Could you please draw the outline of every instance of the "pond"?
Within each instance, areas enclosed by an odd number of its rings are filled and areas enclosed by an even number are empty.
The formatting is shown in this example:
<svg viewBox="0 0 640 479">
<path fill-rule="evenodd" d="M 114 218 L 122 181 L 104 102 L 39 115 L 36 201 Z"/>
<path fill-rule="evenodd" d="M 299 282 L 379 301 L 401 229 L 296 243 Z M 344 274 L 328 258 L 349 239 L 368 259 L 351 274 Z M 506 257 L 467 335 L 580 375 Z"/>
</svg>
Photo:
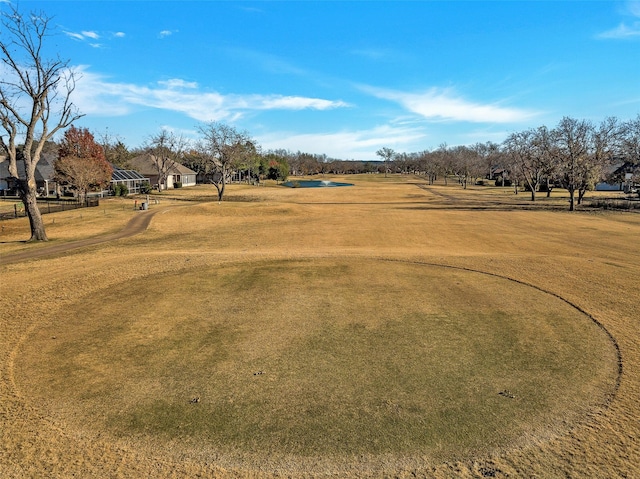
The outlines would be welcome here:
<svg viewBox="0 0 640 479">
<path fill-rule="evenodd" d="M 294 188 L 305 188 L 328 187 L 352 186 L 354 185 L 350 183 L 345 183 L 337 182 L 322 180 L 293 180 L 291 181 L 287 181 L 282 183 L 283 186 Z"/>
</svg>

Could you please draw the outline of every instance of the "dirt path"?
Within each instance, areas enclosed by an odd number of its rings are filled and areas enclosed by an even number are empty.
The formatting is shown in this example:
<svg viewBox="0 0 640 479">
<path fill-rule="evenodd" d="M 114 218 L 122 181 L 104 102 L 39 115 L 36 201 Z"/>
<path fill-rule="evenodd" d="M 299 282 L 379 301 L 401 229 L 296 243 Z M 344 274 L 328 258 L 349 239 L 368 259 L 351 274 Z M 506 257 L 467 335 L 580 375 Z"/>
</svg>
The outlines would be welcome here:
<svg viewBox="0 0 640 479">
<path fill-rule="evenodd" d="M 157 209 L 138 212 L 126 225 L 123 229 L 118 232 L 71 242 L 45 246 L 39 249 L 35 249 L 11 254 L 3 255 L 0 259 L 0 264 L 5 265 L 67 252 L 76 249 L 112 241 L 136 235 L 146 230 L 150 224 L 151 220 L 156 214 L 167 210 L 167 208 Z"/>
</svg>

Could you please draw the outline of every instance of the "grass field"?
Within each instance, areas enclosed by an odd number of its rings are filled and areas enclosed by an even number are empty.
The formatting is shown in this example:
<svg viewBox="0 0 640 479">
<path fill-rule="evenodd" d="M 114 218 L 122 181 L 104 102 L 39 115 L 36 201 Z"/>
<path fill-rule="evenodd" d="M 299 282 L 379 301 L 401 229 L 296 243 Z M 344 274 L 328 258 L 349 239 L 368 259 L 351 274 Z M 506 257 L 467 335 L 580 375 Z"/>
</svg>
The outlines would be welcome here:
<svg viewBox="0 0 640 479">
<path fill-rule="evenodd" d="M 378 477 L 633 477 L 640 474 L 639 424 L 640 354 L 637 317 L 640 215 L 620 212 L 565 212 L 566 198 L 559 192 L 535 205 L 505 189 L 430 185 L 413 178 L 368 176 L 335 179 L 355 183 L 354 187 L 313 189 L 231 186 L 228 201 L 218 203 L 211 187 L 178 190 L 161 198 L 149 229 L 140 235 L 44 258 L 0 265 L 1 288 L 5 306 L 0 335 L 0 477 Z M 110 200 L 78 217 L 63 212 L 45 217 L 53 244 L 112 232 L 140 213 L 129 207 L 130 200 Z M 5 221 L 0 242 L 1 256 L 47 246 L 21 243 L 28 234 L 24 220 Z"/>
</svg>

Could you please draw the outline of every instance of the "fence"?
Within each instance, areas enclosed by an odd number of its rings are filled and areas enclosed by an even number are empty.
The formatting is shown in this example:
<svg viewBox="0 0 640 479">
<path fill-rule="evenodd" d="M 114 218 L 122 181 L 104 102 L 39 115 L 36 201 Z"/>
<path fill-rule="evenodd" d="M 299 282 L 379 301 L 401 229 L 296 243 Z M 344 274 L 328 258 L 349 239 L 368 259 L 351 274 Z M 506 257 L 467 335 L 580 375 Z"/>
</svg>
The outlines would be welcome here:
<svg viewBox="0 0 640 479">
<path fill-rule="evenodd" d="M 67 200 L 57 199 L 53 200 L 45 199 L 39 199 L 37 203 L 41 214 L 46 214 L 88 207 L 95 207 L 99 206 L 99 198 L 95 197 L 88 197 L 83 201 L 76 199 Z M 0 211 L 0 220 L 4 220 L 22 217 L 26 217 L 27 215 L 22 203 L 15 202 L 13 205 L 13 211 Z M 17 201 L 17 197 L 12 200 Z M 5 197 L 4 200 L 9 199 Z"/>
</svg>

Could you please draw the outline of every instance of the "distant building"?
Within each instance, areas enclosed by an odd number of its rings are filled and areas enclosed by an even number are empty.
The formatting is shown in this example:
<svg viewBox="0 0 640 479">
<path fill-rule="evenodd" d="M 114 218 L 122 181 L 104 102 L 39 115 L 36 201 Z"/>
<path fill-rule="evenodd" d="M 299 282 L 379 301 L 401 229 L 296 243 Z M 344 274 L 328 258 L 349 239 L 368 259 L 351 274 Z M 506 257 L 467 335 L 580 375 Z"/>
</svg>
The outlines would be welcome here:
<svg viewBox="0 0 640 479">
<path fill-rule="evenodd" d="M 149 153 L 145 153 L 134 158 L 128 162 L 135 170 L 148 179 L 153 187 L 164 190 L 174 188 L 179 185 L 182 187 L 195 186 L 197 173 L 187 167 L 167 158 L 163 159 Z M 166 177 L 163 181 L 160 180 L 162 176 Z M 161 175 L 162 171 L 166 174 Z"/>
<path fill-rule="evenodd" d="M 40 196 L 55 196 L 58 192 L 58 185 L 55 179 L 55 175 L 54 164 L 57 158 L 56 155 L 49 153 L 43 153 L 39 161 L 36 166 L 35 176 L 37 191 Z M 15 180 L 10 179 L 9 168 L 9 160 L 5 157 L 0 157 L 0 195 L 5 194 L 13 195 L 17 194 Z M 18 177 L 25 178 L 24 164 L 21 160 L 17 162 L 18 170 Z"/>
<path fill-rule="evenodd" d="M 625 161 L 618 161 L 606 168 L 603 175 L 605 179 L 594 186 L 597 191 L 622 191 L 626 193 L 630 192 L 634 185 L 633 182 L 634 174 L 637 170 L 637 167 L 632 163 Z"/>
</svg>

